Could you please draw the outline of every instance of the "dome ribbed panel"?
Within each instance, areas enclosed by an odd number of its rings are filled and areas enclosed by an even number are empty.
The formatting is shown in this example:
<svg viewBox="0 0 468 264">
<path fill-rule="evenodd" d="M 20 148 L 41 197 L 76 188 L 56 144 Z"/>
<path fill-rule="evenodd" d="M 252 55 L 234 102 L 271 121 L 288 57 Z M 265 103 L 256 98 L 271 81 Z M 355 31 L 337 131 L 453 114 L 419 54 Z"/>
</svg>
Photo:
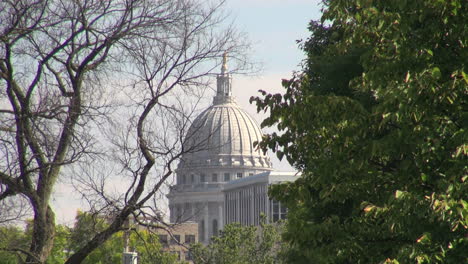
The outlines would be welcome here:
<svg viewBox="0 0 468 264">
<path fill-rule="evenodd" d="M 230 109 L 225 107 L 219 107 L 220 110 L 224 112 L 224 114 L 223 118 L 219 121 L 219 125 L 223 127 L 222 141 L 221 139 L 219 143 L 223 145 L 223 149 L 222 154 L 231 153 L 235 152 L 235 147 L 233 147 L 234 138 L 233 137 L 233 131 L 232 133 L 233 128 L 231 124 L 232 114 L 230 113 Z"/>
<path fill-rule="evenodd" d="M 234 133 L 230 134 L 233 135 L 233 144 L 231 144 L 234 148 L 231 153 L 234 154 L 241 154 L 242 152 L 242 146 L 243 128 L 239 122 L 239 115 L 238 111 L 234 111 L 238 109 L 230 109 L 232 113 L 230 116 L 232 118 L 231 123 L 232 128 L 235 132 L 235 135 Z"/>
<path fill-rule="evenodd" d="M 250 142 L 251 140 L 252 144 L 257 141 L 259 142 L 262 138 L 262 133 L 260 129 L 252 129 L 247 131 L 249 131 Z M 260 127 L 252 117 L 248 115 L 244 115 L 243 117 L 247 119 L 249 119 L 244 122 L 249 123 L 255 125 L 256 127 Z M 260 154 L 263 153 L 259 150 L 255 150 L 255 147 L 253 147 L 250 153 L 252 154 L 257 153 L 255 154 Z"/>
<path fill-rule="evenodd" d="M 243 130 L 245 131 L 243 137 L 241 137 L 245 140 L 242 142 L 246 151 L 242 153 L 247 155 L 249 154 L 253 154 L 254 153 L 253 144 L 255 140 L 252 134 L 253 132 L 255 135 L 255 129 L 251 129 L 250 128 Z M 251 120 L 250 121 L 247 115 L 241 115 L 240 118 L 243 118 L 242 123 L 247 124 L 253 124 Z M 252 147 L 250 147 L 250 144 L 252 144 Z"/>
<path fill-rule="evenodd" d="M 212 153 L 216 153 L 219 151 L 217 147 L 217 141 L 218 143 L 221 139 L 222 135 L 223 132 L 221 127 L 219 127 L 219 119 L 220 121 L 222 115 L 222 111 L 214 111 L 209 113 L 212 115 L 207 115 L 207 119 L 211 121 L 209 126 L 207 126 L 208 130 L 204 133 L 210 138 L 209 145 L 210 146 L 209 151 Z"/>
</svg>

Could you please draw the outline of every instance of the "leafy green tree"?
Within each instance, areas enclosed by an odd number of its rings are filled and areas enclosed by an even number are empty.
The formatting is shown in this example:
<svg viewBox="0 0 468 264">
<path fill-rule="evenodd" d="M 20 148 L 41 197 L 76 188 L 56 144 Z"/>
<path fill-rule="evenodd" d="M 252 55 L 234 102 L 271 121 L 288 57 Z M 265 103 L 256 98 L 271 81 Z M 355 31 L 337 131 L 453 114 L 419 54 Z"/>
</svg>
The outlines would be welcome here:
<svg viewBox="0 0 468 264">
<path fill-rule="evenodd" d="M 138 254 L 140 264 L 158 263 L 165 264 L 176 263 L 176 256 L 168 252 L 164 252 L 159 240 L 159 236 L 143 228 L 140 230 L 137 228 L 130 231 L 129 243 L 129 247 L 135 250 Z M 100 232 L 106 228 L 108 224 L 105 218 L 84 212 L 78 212 L 76 219 L 75 225 L 70 234 L 70 252 L 80 248 L 96 235 L 96 233 Z M 90 253 L 82 263 L 85 264 L 112 264 L 121 262 L 124 245 L 123 231 L 115 234 L 108 240 L 96 249 Z"/>
<path fill-rule="evenodd" d="M 13 264 L 26 262 L 23 255 L 28 249 L 28 242 L 30 241 L 32 233 L 32 222 L 30 221 L 23 230 L 16 226 L 10 226 L 0 227 L 0 248 L 4 250 L 0 250 L 0 263 L 5 264 Z M 62 225 L 56 226 L 56 238 L 51 253 L 51 257 L 47 260 L 47 264 L 62 264 L 66 259 L 68 250 L 69 228 Z"/>
<path fill-rule="evenodd" d="M 211 242 L 207 247 L 200 244 L 194 245 L 191 249 L 193 257 L 194 263 L 199 264 L 244 264 L 253 263 L 264 264 L 283 263 L 279 257 L 281 244 L 280 241 L 280 225 L 267 224 L 263 224 L 259 227 L 255 226 L 243 226 L 238 223 L 233 223 L 225 226 L 221 232 L 220 236 L 213 237 Z"/>
<path fill-rule="evenodd" d="M 468 10 L 466 1 L 369 1 L 331 1 L 324 1 L 326 6 L 321 23 L 311 23 L 312 37 L 302 45 L 307 55 L 303 73 L 283 82 L 286 89 L 285 95 L 263 93 L 262 98 L 253 98 L 260 110 L 270 110 L 270 117 L 263 122 L 263 126 L 277 126 L 281 132 L 266 136 L 260 146 L 275 150 L 280 158 L 285 157 L 303 173 L 297 182 L 272 187 L 271 194 L 289 207 L 288 221 L 284 238 L 290 245 L 288 261 L 295 263 L 466 263 L 468 250 L 467 153 L 467 112 L 468 78 L 466 71 L 468 37 Z"/>
<path fill-rule="evenodd" d="M 54 241 L 54 245 L 51 252 L 51 255 L 47 261 L 47 264 L 63 264 L 70 254 L 70 248 L 69 250 L 70 240 L 69 242 L 70 234 L 70 228 L 66 226 L 62 225 L 58 225 L 56 228 L 56 233 Z"/>
<path fill-rule="evenodd" d="M 20 263 L 22 259 L 21 254 L 17 254 L 18 251 L 25 250 L 27 249 L 27 239 L 23 231 L 19 228 L 15 226 L 8 226 L 4 227 L 0 227 L 0 249 L 11 249 L 8 251 L 4 251 L 0 250 L 0 257 L 1 263 L 6 264 L 11 264 Z"/>
</svg>

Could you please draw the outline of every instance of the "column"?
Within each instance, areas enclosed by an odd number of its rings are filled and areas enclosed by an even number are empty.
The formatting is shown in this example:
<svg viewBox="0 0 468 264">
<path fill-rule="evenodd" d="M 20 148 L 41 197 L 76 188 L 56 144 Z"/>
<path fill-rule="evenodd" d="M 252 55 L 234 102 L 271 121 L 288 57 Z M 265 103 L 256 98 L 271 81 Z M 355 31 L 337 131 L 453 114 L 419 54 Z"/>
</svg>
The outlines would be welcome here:
<svg viewBox="0 0 468 264">
<path fill-rule="evenodd" d="M 223 222 L 226 222 L 226 224 L 229 220 L 229 214 L 228 216 L 229 210 L 229 192 L 226 192 L 225 195 L 224 205 L 224 209 L 225 209 L 223 213 L 224 213 L 223 216 L 224 214 Z"/>
<path fill-rule="evenodd" d="M 240 197 L 241 199 L 240 191 L 236 191 L 236 221 L 240 223 L 241 222 L 240 215 Z"/>
<path fill-rule="evenodd" d="M 224 224 L 223 209 L 222 203 L 219 203 L 218 208 L 219 217 L 218 222 L 218 228 L 219 230 L 223 229 Z"/>
<path fill-rule="evenodd" d="M 206 203 L 204 207 L 204 235 L 205 241 L 203 242 L 208 243 L 210 241 L 209 236 L 209 230 L 208 226 L 209 220 L 208 207 L 208 203 Z"/>
<path fill-rule="evenodd" d="M 255 200 L 253 188 L 254 190 L 255 186 L 251 186 L 249 189 L 250 193 L 250 225 L 255 225 Z"/>
</svg>

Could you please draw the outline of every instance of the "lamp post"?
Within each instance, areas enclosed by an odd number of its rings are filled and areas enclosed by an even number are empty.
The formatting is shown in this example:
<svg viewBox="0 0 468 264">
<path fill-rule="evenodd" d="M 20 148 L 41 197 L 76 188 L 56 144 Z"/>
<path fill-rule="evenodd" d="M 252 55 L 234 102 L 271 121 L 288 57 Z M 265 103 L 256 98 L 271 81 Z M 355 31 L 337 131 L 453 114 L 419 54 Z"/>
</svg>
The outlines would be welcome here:
<svg viewBox="0 0 468 264">
<path fill-rule="evenodd" d="M 124 227 L 125 229 L 123 237 L 124 242 L 124 246 L 122 258 L 122 264 L 137 264 L 138 262 L 138 253 L 136 252 L 131 252 L 129 248 L 130 228 L 129 220 L 128 218 L 125 222 Z"/>
</svg>

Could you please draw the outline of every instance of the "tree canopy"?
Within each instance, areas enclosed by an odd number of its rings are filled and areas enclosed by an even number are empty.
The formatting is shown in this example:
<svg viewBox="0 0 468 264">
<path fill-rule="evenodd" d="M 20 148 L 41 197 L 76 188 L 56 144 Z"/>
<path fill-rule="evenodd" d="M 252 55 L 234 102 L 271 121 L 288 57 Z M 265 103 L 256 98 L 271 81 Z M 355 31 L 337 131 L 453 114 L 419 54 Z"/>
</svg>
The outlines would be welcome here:
<svg viewBox="0 0 468 264">
<path fill-rule="evenodd" d="M 283 263 L 280 255 L 282 248 L 282 244 L 280 240 L 280 235 L 282 227 L 281 224 L 262 224 L 259 226 L 243 226 L 237 223 L 225 225 L 219 236 L 214 236 L 209 245 L 205 246 L 198 244 L 192 246 L 191 251 L 194 263 L 199 264 L 248 264 L 252 263 L 265 264 Z"/>
<path fill-rule="evenodd" d="M 325 7 L 321 21 L 310 23 L 311 36 L 302 46 L 307 56 L 303 70 L 290 80 L 284 80 L 285 94 L 267 94 L 251 99 L 256 102 L 259 110 L 270 111 L 270 116 L 262 122 L 262 127 L 277 126 L 281 133 L 268 134 L 260 145 L 265 149 L 272 149 L 281 158 L 285 157 L 302 172 L 301 178 L 295 182 L 272 187 L 271 194 L 289 207 L 285 241 L 291 245 L 288 254 L 290 263 L 462 263 L 468 262 L 468 213 L 467 138 L 468 116 L 467 112 L 468 78 L 466 71 L 468 56 L 468 10 L 466 1 L 369 1 L 324 1 Z"/>
</svg>

